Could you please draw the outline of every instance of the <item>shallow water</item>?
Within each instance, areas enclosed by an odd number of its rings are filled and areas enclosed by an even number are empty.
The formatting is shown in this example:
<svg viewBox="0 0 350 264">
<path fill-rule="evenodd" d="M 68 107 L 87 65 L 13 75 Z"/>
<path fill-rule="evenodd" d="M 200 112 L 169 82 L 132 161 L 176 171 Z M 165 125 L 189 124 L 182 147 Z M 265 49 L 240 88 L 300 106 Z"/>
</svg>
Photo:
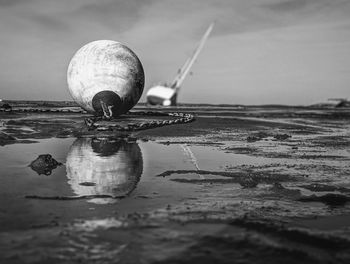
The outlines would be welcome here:
<svg viewBox="0 0 350 264">
<path fill-rule="evenodd" d="M 145 142 L 141 141 L 131 142 L 124 139 L 70 138 L 63 139 L 55 138 L 37 140 L 37 143 L 8 145 L 0 148 L 0 157 L 4 165 L 0 168 L 1 202 L 1 208 L 0 229 L 24 228 L 51 224 L 60 221 L 71 221 L 78 218 L 108 217 L 135 212 L 147 212 L 191 199 L 199 199 L 235 189 L 236 196 L 260 196 L 262 191 L 269 194 L 269 186 L 264 187 L 264 183 L 273 183 L 273 179 L 255 178 L 260 183 L 260 187 L 256 189 L 237 191 L 246 185 L 243 177 L 251 175 L 244 170 L 256 169 L 262 173 L 277 164 L 290 164 L 294 160 L 282 158 L 271 158 L 254 155 L 239 154 L 225 151 L 219 147 L 182 144 L 162 144 L 152 141 Z M 34 170 L 28 165 L 41 154 L 50 154 L 55 159 L 63 164 L 46 174 Z M 27 199 L 26 195 L 33 195 L 43 197 L 65 197 L 90 196 L 86 199 L 72 200 L 67 201 L 55 200 Z M 196 171 L 222 172 L 240 170 L 242 174 L 238 180 L 220 174 L 196 173 Z M 286 182 L 287 186 L 295 188 L 298 184 L 294 179 L 281 177 L 280 181 Z M 284 166 L 282 172 L 298 175 L 296 171 Z M 167 171 L 175 171 L 165 178 L 156 176 Z M 309 190 L 301 189 L 304 194 L 310 194 Z M 310 175 L 309 180 L 318 180 Z M 280 179 L 272 174 L 268 177 Z M 211 184 L 210 188 L 206 188 L 205 184 Z M 226 188 L 222 185 L 230 183 Z M 262 144 L 270 143 L 263 140 Z M 332 181 L 337 182 L 337 176 Z M 119 197 L 126 197 L 122 199 L 114 199 Z M 228 199 L 232 195 L 226 194 Z M 97 195 L 106 197 L 93 197 Z"/>
<path fill-rule="evenodd" d="M 227 165 L 258 164 L 259 159 L 240 154 L 226 153 L 213 147 L 199 146 L 189 146 L 185 144 L 178 144 L 166 145 L 153 142 L 130 142 L 120 139 L 112 139 L 72 138 L 64 139 L 53 138 L 38 140 L 38 143 L 6 145 L 0 149 L 0 157 L 3 165 L 0 169 L 1 201 L 1 228 L 6 229 L 41 225 L 59 218 L 63 220 L 88 217 L 129 213 L 134 211 L 141 212 L 159 208 L 175 202 L 197 197 L 201 187 L 197 185 L 187 185 L 155 176 L 167 170 L 198 170 L 223 171 Z M 63 165 L 56 168 L 46 175 L 32 169 L 29 164 L 41 154 L 49 154 Z M 34 195 L 43 197 L 97 195 L 126 196 L 126 199 L 96 198 L 68 201 L 31 199 L 24 198 L 28 195 Z M 202 179 L 206 177 L 194 174 L 192 178 Z"/>
</svg>

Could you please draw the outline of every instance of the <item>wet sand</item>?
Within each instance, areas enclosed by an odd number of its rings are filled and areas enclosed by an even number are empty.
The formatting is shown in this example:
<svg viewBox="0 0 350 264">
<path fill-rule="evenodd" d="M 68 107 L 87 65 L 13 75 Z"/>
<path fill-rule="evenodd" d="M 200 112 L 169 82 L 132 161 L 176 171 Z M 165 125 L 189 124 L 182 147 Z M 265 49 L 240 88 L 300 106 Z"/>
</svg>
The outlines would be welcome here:
<svg viewBox="0 0 350 264">
<path fill-rule="evenodd" d="M 10 263 L 209 263 L 348 263 L 350 259 L 350 162 L 350 109 L 327 109 L 303 107 L 268 106 L 262 107 L 187 105 L 173 108 L 151 110 L 169 112 L 178 111 L 197 115 L 195 122 L 133 132 L 106 132 L 88 131 L 83 120 L 89 115 L 78 113 L 0 113 L 1 130 L 0 145 L 1 168 L 0 233 L 1 263 Z M 26 102 L 16 106 L 27 107 L 77 109 L 69 103 Z M 120 118 L 119 123 L 143 122 L 157 117 L 130 116 Z M 50 153 L 55 165 L 42 168 L 37 156 Z M 134 111 L 150 110 L 140 104 Z"/>
</svg>

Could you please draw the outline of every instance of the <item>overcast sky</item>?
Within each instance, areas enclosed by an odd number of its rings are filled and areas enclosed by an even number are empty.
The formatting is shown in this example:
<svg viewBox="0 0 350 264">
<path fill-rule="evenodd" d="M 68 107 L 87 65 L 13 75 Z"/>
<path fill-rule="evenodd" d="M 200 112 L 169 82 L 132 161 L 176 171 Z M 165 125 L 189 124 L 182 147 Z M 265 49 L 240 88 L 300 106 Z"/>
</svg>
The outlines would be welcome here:
<svg viewBox="0 0 350 264">
<path fill-rule="evenodd" d="M 130 47 L 139 57 L 145 69 L 146 83 L 144 94 L 151 85 L 164 81 L 172 81 L 178 69 L 192 52 L 210 22 L 217 21 L 213 32 L 192 70 L 194 74 L 187 77 L 180 92 L 179 102 L 245 104 L 265 104 L 272 103 L 295 104 L 311 104 L 332 97 L 350 97 L 350 0 L 170 0 L 0 0 L 0 98 L 11 99 L 71 100 L 66 83 L 66 74 L 68 63 L 75 52 L 83 45 L 93 40 L 108 39 L 119 41 Z"/>
</svg>

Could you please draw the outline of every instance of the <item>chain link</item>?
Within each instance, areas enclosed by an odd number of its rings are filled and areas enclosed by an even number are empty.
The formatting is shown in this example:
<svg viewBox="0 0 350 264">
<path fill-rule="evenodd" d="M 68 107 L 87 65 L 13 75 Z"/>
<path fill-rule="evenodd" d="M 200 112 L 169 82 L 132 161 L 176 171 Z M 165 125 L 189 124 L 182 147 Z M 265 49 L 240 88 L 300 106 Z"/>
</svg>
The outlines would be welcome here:
<svg viewBox="0 0 350 264">
<path fill-rule="evenodd" d="M 171 120 L 145 121 L 138 124 L 131 123 L 126 125 L 122 125 L 115 123 L 107 124 L 97 124 L 96 122 L 103 120 L 107 120 L 103 117 L 97 116 L 93 117 L 85 118 L 85 123 L 89 130 L 106 131 L 136 131 L 154 128 L 170 125 L 178 124 L 182 124 L 189 123 L 195 121 L 194 115 L 186 113 L 178 112 L 171 112 L 169 113 L 153 111 L 139 111 L 137 112 L 129 112 L 125 115 L 140 116 L 157 116 L 170 117 L 175 118 Z M 58 109 L 36 108 L 23 108 L 1 109 L 0 107 L 0 112 L 19 113 L 74 113 L 87 114 L 87 112 L 81 109 Z"/>
</svg>

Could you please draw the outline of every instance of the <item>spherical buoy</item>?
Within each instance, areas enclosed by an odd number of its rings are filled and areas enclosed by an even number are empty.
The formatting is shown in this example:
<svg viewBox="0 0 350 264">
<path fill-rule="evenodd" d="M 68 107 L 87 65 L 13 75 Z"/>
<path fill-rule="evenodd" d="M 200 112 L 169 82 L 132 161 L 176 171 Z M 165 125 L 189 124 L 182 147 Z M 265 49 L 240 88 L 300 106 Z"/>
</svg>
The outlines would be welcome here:
<svg viewBox="0 0 350 264">
<path fill-rule="evenodd" d="M 104 115 L 108 117 L 117 116 L 125 113 L 131 109 L 138 101 L 142 94 L 144 86 L 144 71 L 140 61 L 134 52 L 124 45 L 118 42 L 110 40 L 99 40 L 88 43 L 78 50 L 71 60 L 67 72 L 67 79 L 69 90 L 75 102 L 88 112 L 97 115 Z"/>
</svg>

